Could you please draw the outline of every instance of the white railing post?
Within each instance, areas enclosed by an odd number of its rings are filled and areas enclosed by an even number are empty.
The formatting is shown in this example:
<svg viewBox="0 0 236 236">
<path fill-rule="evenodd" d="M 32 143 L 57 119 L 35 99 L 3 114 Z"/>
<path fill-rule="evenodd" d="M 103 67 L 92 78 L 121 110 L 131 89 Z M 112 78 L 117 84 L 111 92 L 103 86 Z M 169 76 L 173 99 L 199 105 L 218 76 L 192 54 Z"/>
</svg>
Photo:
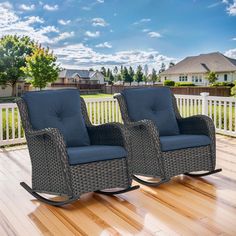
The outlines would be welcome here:
<svg viewBox="0 0 236 236">
<path fill-rule="evenodd" d="M 202 115 L 208 115 L 208 99 L 209 93 L 207 92 L 203 92 L 199 94 L 202 96 Z"/>
</svg>

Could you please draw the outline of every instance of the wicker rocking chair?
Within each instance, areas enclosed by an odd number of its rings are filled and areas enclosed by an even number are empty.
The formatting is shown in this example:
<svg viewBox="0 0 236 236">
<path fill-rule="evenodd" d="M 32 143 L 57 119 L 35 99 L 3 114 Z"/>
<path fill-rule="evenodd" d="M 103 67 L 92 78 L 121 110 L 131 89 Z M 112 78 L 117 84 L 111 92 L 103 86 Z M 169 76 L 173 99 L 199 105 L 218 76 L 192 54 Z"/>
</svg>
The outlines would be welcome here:
<svg viewBox="0 0 236 236">
<path fill-rule="evenodd" d="M 215 169 L 216 159 L 215 132 L 215 128 L 213 122 L 209 117 L 202 115 L 198 115 L 185 118 L 180 117 L 175 98 L 169 88 L 165 87 L 159 88 L 149 88 L 127 89 L 123 90 L 121 94 L 113 96 L 118 99 L 124 124 L 129 131 L 131 138 L 131 167 L 134 179 L 140 183 L 151 186 L 157 186 L 165 182 L 169 181 L 171 177 L 181 174 L 192 176 L 203 176 L 213 174 L 221 171 L 221 169 Z M 135 175 L 150 177 L 159 177 L 161 181 L 155 182 L 145 181 Z M 206 171 L 200 173 L 197 171 Z"/>
<path fill-rule="evenodd" d="M 80 96 L 78 90 L 72 89 L 63 90 L 32 92 L 25 93 L 22 98 L 17 101 L 29 150 L 32 166 L 32 189 L 24 182 L 20 183 L 29 193 L 39 200 L 48 204 L 56 206 L 61 206 L 76 201 L 84 193 L 96 191 L 95 192 L 109 195 L 122 193 L 133 190 L 140 186 L 135 186 L 131 187 L 132 178 L 128 163 L 129 158 L 127 150 L 129 149 L 125 130 L 121 124 L 115 123 L 93 126 L 89 120 L 84 100 Z M 66 196 L 67 200 L 59 201 L 49 200 L 38 193 L 43 193 Z"/>
</svg>

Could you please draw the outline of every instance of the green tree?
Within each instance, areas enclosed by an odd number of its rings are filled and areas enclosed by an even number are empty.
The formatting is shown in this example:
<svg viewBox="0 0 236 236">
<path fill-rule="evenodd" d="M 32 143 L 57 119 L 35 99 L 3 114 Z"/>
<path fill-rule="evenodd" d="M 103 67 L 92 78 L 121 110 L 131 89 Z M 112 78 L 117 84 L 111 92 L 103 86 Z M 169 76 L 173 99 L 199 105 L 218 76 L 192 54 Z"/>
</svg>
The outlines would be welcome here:
<svg viewBox="0 0 236 236">
<path fill-rule="evenodd" d="M 122 81 L 122 77 L 121 74 L 118 74 L 117 77 L 117 81 Z"/>
<path fill-rule="evenodd" d="M 12 96 L 16 96 L 16 85 L 20 80 L 24 78 L 24 73 L 20 68 L 26 64 L 26 56 L 30 55 L 32 52 L 35 46 L 34 42 L 28 37 L 25 36 L 21 37 L 9 35 L 5 36 L 0 39 L 0 85 L 11 86 L 12 88 Z"/>
<path fill-rule="evenodd" d="M 113 84 L 115 78 L 114 77 L 112 73 L 112 71 L 110 71 L 108 79 L 108 83 L 111 84 Z"/>
<path fill-rule="evenodd" d="M 105 77 L 105 81 L 109 82 L 110 73 L 111 73 L 110 69 L 108 67 Z"/>
<path fill-rule="evenodd" d="M 122 71 L 122 77 L 123 81 L 127 83 L 131 83 L 132 82 L 129 74 L 128 71 L 127 67 L 124 67 Z"/>
<path fill-rule="evenodd" d="M 157 81 L 157 74 L 155 69 L 153 67 L 151 77 L 151 82 L 152 80 L 153 84 Z"/>
<path fill-rule="evenodd" d="M 206 78 L 209 82 L 211 84 L 215 83 L 217 79 L 216 73 L 212 71 L 208 73 L 206 77 Z"/>
<path fill-rule="evenodd" d="M 135 73 L 132 67 L 130 65 L 129 69 L 128 74 L 129 72 L 129 80 L 130 84 L 134 81 L 134 77 Z"/>
<path fill-rule="evenodd" d="M 159 74 L 165 71 L 166 69 L 166 67 L 164 63 L 163 64 L 162 62 L 161 67 L 159 71 Z"/>
<path fill-rule="evenodd" d="M 143 81 L 143 77 L 142 68 L 140 65 L 137 67 L 137 70 L 135 76 L 135 81 L 139 83 L 139 82 Z"/>
<path fill-rule="evenodd" d="M 49 51 L 49 48 L 46 49 L 39 46 L 32 52 L 34 53 L 30 56 L 26 56 L 26 66 L 21 68 L 22 70 L 28 78 L 27 81 L 31 83 L 34 87 L 41 89 L 46 87 L 48 83 L 56 81 L 58 78 L 58 74 L 60 70 L 60 69 L 56 63 L 57 58 L 53 55 L 53 53 Z"/>
<path fill-rule="evenodd" d="M 118 81 L 118 77 L 117 79 L 118 73 L 118 67 L 116 65 L 113 70 L 114 76 L 114 81 Z"/>
<path fill-rule="evenodd" d="M 145 64 L 144 69 L 144 74 L 146 77 L 147 79 L 148 75 L 148 71 L 149 69 L 147 64 Z"/>
<path fill-rule="evenodd" d="M 114 74 L 117 75 L 118 73 L 118 67 L 116 65 L 113 70 Z"/>
<path fill-rule="evenodd" d="M 100 73 L 101 72 L 102 73 L 105 78 L 106 76 L 106 68 L 105 67 L 101 67 Z"/>
<path fill-rule="evenodd" d="M 148 80 L 148 77 L 145 75 L 143 75 L 143 80 L 145 83 L 146 84 Z"/>
<path fill-rule="evenodd" d="M 231 88 L 231 92 L 232 96 L 235 96 L 236 98 L 236 79 L 234 82 L 235 86 Z"/>
</svg>

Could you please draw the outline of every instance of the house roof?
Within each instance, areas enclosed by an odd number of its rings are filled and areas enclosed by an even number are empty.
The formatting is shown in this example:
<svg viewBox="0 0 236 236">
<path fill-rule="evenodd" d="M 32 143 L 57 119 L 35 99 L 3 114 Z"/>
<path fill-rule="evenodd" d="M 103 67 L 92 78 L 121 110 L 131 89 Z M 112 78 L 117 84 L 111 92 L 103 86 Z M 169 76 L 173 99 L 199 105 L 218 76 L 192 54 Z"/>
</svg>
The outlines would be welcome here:
<svg viewBox="0 0 236 236">
<path fill-rule="evenodd" d="M 187 57 L 178 63 L 174 66 L 168 69 L 161 73 L 161 75 L 177 74 L 198 73 L 205 73 L 210 71 L 219 72 L 231 72 L 236 71 L 236 60 L 231 58 L 229 58 L 218 52 L 212 52 L 214 53 L 204 54 L 200 54 L 199 56 L 195 56 Z"/>
<path fill-rule="evenodd" d="M 95 71 L 84 70 L 72 69 L 66 69 L 62 71 L 59 74 L 59 78 L 73 78 L 77 76 L 79 76 L 81 78 L 85 79 L 89 79 L 97 72 Z"/>
</svg>

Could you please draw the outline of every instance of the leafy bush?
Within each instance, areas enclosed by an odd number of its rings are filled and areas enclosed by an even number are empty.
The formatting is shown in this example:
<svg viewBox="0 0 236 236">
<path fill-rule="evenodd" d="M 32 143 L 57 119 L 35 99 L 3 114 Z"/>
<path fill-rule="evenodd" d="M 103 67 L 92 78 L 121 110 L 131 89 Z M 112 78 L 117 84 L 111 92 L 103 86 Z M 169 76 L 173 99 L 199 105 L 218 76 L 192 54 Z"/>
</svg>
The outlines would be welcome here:
<svg viewBox="0 0 236 236">
<path fill-rule="evenodd" d="M 164 86 L 175 86 L 175 82 L 171 80 L 165 80 L 164 82 Z"/>
<path fill-rule="evenodd" d="M 231 87 L 231 88 L 235 86 L 235 84 L 231 82 L 216 82 L 211 85 L 217 87 L 220 86 L 227 86 Z"/>
<path fill-rule="evenodd" d="M 231 88 L 231 95 L 236 97 L 236 81 L 234 81 L 234 87 Z"/>
<path fill-rule="evenodd" d="M 191 82 L 176 82 L 175 85 L 176 87 L 187 86 L 195 86 L 195 84 Z"/>
</svg>

